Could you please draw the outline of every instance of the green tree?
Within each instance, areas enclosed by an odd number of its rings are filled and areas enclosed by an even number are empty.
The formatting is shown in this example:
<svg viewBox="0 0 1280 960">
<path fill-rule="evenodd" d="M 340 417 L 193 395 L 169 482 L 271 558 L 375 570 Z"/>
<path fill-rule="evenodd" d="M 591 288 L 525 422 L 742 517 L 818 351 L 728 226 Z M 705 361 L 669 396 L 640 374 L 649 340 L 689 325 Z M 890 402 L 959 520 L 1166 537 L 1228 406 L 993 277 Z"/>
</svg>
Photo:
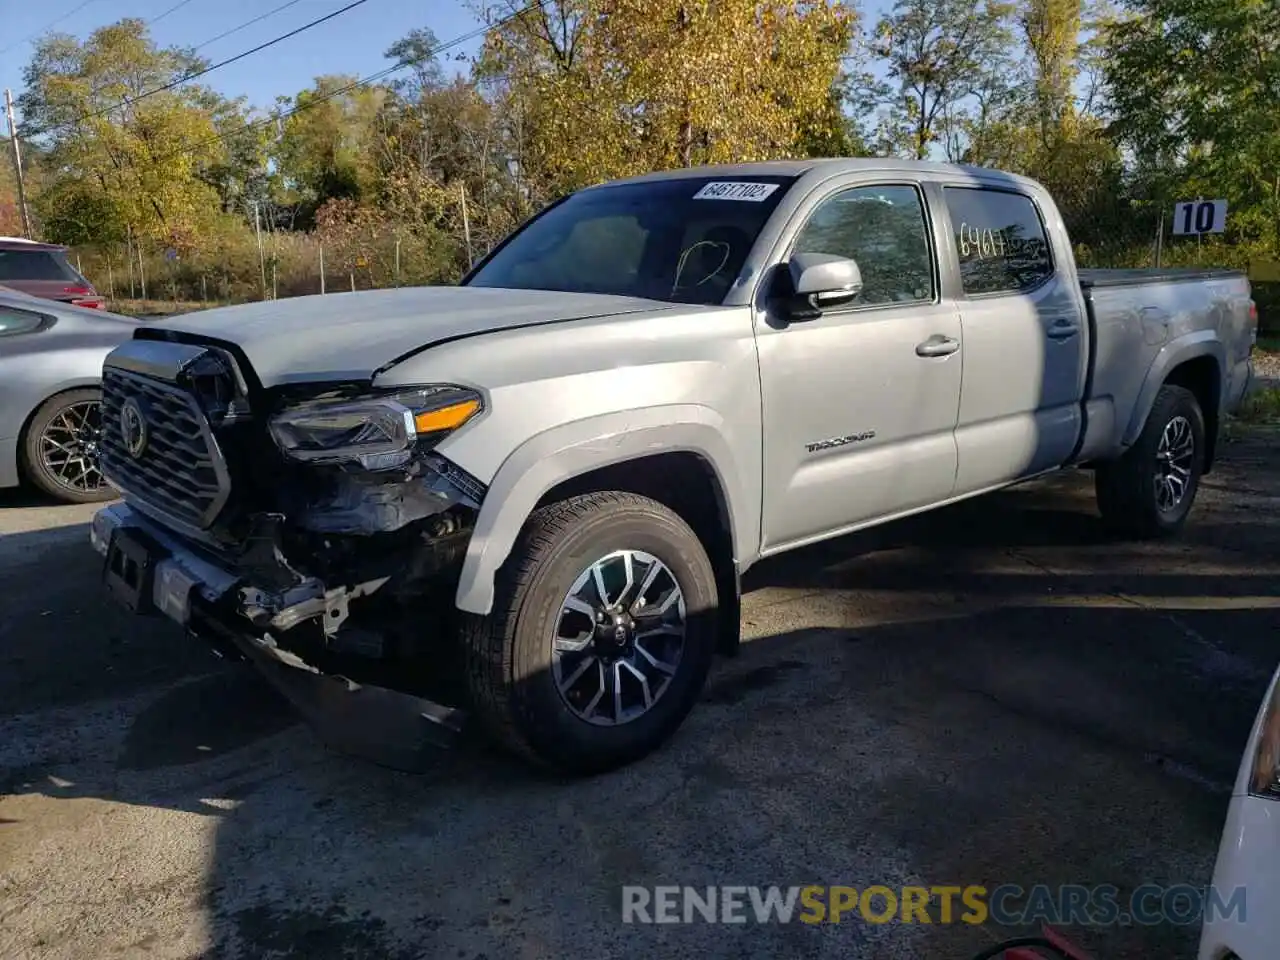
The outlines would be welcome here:
<svg viewBox="0 0 1280 960">
<path fill-rule="evenodd" d="M 274 148 L 284 202 L 294 204 L 298 209 L 297 225 L 307 228 L 313 224 L 316 210 L 332 199 L 358 200 L 372 195 L 374 184 L 373 153 L 379 113 L 389 93 L 386 87 L 356 85 L 357 77 L 334 75 L 317 77 L 312 87 L 280 105 L 294 111 L 283 123 L 283 131 Z"/>
<path fill-rule="evenodd" d="M 25 133 L 43 146 L 46 186 L 36 194 L 34 204 L 43 221 L 47 238 L 72 243 L 122 240 L 127 234 L 172 246 L 186 246 L 217 213 L 221 199 L 209 171 L 229 165 L 224 143 L 218 139 L 218 124 L 237 122 L 242 110 L 203 86 L 178 83 L 205 64 L 186 50 L 157 48 L 141 20 L 127 19 L 95 31 L 82 43 L 67 35 L 51 35 L 39 41 L 24 73 L 25 89 L 19 99 Z"/>
<path fill-rule="evenodd" d="M 1172 201 L 1171 188 L 1174 183 L 1189 196 L 1200 194 L 1226 197 L 1231 204 L 1233 233 L 1280 248 L 1280 7 L 1270 0 L 1132 0 L 1127 15 L 1108 22 L 1103 33 L 1107 56 L 1104 69 L 1114 115 L 1113 130 L 1119 141 L 1139 158 L 1143 178 L 1162 207 Z"/>
<path fill-rule="evenodd" d="M 1009 22 L 1012 6 L 995 0 L 898 0 L 892 11 L 878 22 L 871 47 L 885 64 L 893 89 L 881 126 L 882 148 L 925 160 L 941 137 L 948 115 L 957 112 L 972 96 L 990 87 L 992 76 L 1011 69 L 1009 53 L 1012 43 Z"/>
</svg>

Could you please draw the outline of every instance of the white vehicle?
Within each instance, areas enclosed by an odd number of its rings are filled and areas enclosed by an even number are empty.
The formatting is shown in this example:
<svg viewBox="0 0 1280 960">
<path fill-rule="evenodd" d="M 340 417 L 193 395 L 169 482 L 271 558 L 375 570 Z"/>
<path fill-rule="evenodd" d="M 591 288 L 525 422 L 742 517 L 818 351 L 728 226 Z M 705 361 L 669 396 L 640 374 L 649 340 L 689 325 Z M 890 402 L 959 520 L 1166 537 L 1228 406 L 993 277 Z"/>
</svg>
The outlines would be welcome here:
<svg viewBox="0 0 1280 960">
<path fill-rule="evenodd" d="M 1243 890 L 1243 910 L 1222 912 L 1226 915 L 1205 914 L 1198 956 L 1199 960 L 1263 960 L 1280 955 L 1280 822 L 1280 670 L 1276 672 L 1260 708 L 1237 775 L 1220 844 L 1211 885 L 1221 900 L 1229 900 L 1235 891 Z"/>
</svg>

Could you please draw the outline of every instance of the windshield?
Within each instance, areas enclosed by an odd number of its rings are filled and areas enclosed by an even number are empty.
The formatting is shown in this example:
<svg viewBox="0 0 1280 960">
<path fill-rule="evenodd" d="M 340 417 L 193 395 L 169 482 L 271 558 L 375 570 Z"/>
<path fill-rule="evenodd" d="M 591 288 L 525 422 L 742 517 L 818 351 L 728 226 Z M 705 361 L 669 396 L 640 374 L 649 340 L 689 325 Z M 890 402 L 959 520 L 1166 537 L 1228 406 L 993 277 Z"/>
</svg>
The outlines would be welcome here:
<svg viewBox="0 0 1280 960">
<path fill-rule="evenodd" d="M 794 178 L 758 176 L 738 179 L 680 178 L 604 187 L 577 193 L 530 221 L 467 281 L 472 286 L 610 294 L 707 305 L 722 303 L 764 225 Z"/>
</svg>

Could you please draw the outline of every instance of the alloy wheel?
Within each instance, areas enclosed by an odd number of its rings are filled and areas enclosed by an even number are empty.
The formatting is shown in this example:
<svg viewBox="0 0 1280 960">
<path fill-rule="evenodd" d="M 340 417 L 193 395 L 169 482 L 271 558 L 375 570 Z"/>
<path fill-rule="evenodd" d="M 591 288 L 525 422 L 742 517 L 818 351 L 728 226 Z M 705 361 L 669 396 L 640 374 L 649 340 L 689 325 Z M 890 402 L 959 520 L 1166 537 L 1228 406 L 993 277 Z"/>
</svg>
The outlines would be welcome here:
<svg viewBox="0 0 1280 960">
<path fill-rule="evenodd" d="M 1184 416 L 1175 416 L 1165 425 L 1156 452 L 1155 488 L 1156 505 L 1161 512 L 1169 513 L 1178 508 L 1185 499 L 1190 486 L 1195 454 L 1195 438 L 1190 421 Z"/>
<path fill-rule="evenodd" d="M 82 493 L 97 493 L 108 485 L 100 469 L 99 450 L 101 431 L 101 404 L 97 401 L 87 400 L 68 405 L 49 421 L 39 437 L 39 448 L 42 464 L 51 478 L 66 489 Z"/>
<path fill-rule="evenodd" d="M 575 716 L 594 725 L 612 726 L 630 722 L 646 714 L 667 690 L 681 662 L 687 622 L 684 594 L 670 569 L 659 558 L 640 550 L 618 550 L 594 562 L 577 577 L 562 602 L 553 641 L 552 672 L 559 694 Z"/>
</svg>

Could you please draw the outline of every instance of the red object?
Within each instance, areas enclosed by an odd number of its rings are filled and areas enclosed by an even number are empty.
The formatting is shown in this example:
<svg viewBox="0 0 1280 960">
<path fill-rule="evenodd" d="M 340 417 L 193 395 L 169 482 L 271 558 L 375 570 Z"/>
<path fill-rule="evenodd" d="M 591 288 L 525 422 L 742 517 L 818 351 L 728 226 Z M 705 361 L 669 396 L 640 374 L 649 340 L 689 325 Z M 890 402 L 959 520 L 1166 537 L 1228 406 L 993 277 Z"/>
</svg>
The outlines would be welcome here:
<svg viewBox="0 0 1280 960">
<path fill-rule="evenodd" d="M 1072 960 L 1092 960 L 1092 958 L 1080 948 L 1071 943 L 1061 934 L 1046 926 L 1042 928 L 1041 935 L 1047 941 L 1057 950 L 1060 956 Z M 1014 947 L 1005 952 L 1000 960 L 1046 960 L 1046 955 L 1038 949 L 1027 947 Z"/>
<path fill-rule="evenodd" d="M 1249 318 L 1253 325 L 1257 328 L 1259 317 L 1257 303 L 1251 300 L 1249 308 Z"/>
<path fill-rule="evenodd" d="M 96 294 L 92 288 L 83 286 L 71 286 L 63 288 L 63 293 L 70 296 L 69 302 L 73 305 L 91 309 L 104 309 L 105 305 L 104 299 Z"/>
</svg>

